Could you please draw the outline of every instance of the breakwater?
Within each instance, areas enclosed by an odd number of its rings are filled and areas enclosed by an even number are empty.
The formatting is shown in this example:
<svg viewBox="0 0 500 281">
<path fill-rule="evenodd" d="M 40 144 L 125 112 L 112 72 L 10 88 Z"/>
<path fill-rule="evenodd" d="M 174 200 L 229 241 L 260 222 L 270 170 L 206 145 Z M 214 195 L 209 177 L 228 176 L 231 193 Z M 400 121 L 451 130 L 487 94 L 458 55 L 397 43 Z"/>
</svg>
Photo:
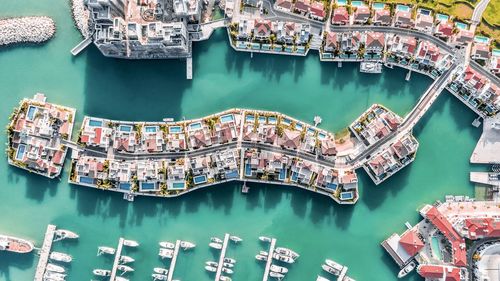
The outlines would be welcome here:
<svg viewBox="0 0 500 281">
<path fill-rule="evenodd" d="M 71 8 L 73 19 L 77 28 L 84 38 L 86 38 L 90 35 L 89 28 L 89 11 L 85 9 L 84 5 L 83 0 L 70 0 L 71 4 Z"/>
<path fill-rule="evenodd" d="M 5 45 L 9 45 L 19 43 L 41 43 L 50 39 L 55 35 L 56 29 L 55 23 L 51 18 L 43 16 L 36 16 L 32 17 L 23 17 L 0 19 L 0 46 Z"/>
</svg>

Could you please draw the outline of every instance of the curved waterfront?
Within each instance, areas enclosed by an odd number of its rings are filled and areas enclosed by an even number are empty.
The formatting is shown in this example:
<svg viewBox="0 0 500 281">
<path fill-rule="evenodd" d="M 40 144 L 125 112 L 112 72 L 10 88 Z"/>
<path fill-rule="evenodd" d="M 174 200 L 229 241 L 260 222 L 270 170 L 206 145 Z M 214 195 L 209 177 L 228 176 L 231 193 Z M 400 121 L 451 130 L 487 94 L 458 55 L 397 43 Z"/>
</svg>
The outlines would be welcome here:
<svg viewBox="0 0 500 281">
<path fill-rule="evenodd" d="M 260 280 L 264 268 L 253 259 L 260 248 L 256 238 L 262 234 L 277 237 L 281 243 L 301 253 L 301 258 L 290 270 L 287 281 L 313 280 L 325 258 L 331 258 L 349 267 L 349 275 L 358 280 L 396 280 L 396 267 L 379 243 L 392 233 L 402 231 L 406 220 L 413 224 L 418 221 L 417 207 L 450 194 L 472 195 L 473 189 L 468 180 L 468 160 L 481 131 L 470 125 L 475 116 L 459 100 L 444 92 L 413 131 L 421 144 L 416 160 L 408 167 L 377 188 L 363 171 L 359 172 L 361 200 L 354 207 L 338 206 L 329 199 L 301 190 L 273 186 L 253 185 L 248 195 L 240 195 L 240 184 L 226 184 L 173 199 L 138 198 L 133 204 L 126 203 L 120 195 L 71 186 L 63 180 L 49 180 L 8 166 L 6 160 L 0 161 L 0 195 L 4 200 L 0 207 L 0 232 L 36 240 L 39 247 L 48 222 L 78 232 L 81 238 L 77 243 L 57 243 L 54 250 L 63 250 L 75 256 L 67 280 L 91 279 L 92 268 L 105 267 L 105 259 L 95 257 L 97 245 L 115 245 L 119 235 L 138 240 L 142 245 L 133 255 L 137 260 L 131 280 L 138 280 L 150 274 L 153 267 L 161 265 L 157 255 L 157 241 L 183 238 L 199 244 L 192 255 L 182 256 L 176 268 L 176 277 L 183 280 L 211 280 L 203 269 L 204 262 L 213 256 L 207 245 L 210 236 L 231 232 L 245 239 L 242 245 L 231 250 L 238 262 L 234 280 Z M 234 52 L 227 44 L 225 33 L 218 32 L 210 41 L 195 45 L 194 80 L 186 82 L 184 61 L 129 62 L 104 58 L 93 46 L 76 59 L 68 52 L 81 38 L 72 21 L 68 3 L 54 4 L 51 0 L 20 2 L 13 1 L 3 4 L 1 15 L 46 14 L 58 21 L 58 36 L 41 47 L 12 48 L 0 51 L 0 80 L 3 86 L 4 101 L 0 107 L 0 120 L 6 126 L 8 116 L 21 98 L 30 97 L 37 91 L 44 92 L 52 102 L 77 108 L 76 121 L 87 115 L 130 120 L 160 120 L 165 117 L 196 118 L 232 107 L 242 107 L 279 111 L 310 123 L 315 114 L 324 118 L 320 128 L 331 131 L 338 131 L 349 124 L 372 103 L 381 103 L 402 116 L 406 114 L 432 81 L 428 78 L 414 74 L 410 82 L 404 81 L 405 71 L 384 69 L 383 75 L 358 74 L 358 64 L 345 64 L 341 70 L 334 64 L 320 63 L 315 54 L 302 58 L 248 55 Z M 0 280 L 32 280 L 37 259 L 32 256 L 20 257 L 1 254 Z M 421 280 L 414 275 L 407 280 Z M 63 175 L 68 176 L 68 164 Z"/>
</svg>

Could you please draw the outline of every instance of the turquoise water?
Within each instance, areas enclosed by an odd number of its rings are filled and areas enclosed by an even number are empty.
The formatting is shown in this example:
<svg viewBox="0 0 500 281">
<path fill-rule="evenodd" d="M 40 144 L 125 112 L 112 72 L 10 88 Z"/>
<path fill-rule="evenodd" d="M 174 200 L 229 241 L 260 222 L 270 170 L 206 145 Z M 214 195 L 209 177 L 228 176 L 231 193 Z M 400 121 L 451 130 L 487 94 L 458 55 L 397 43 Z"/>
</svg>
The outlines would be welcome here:
<svg viewBox="0 0 500 281">
<path fill-rule="evenodd" d="M 111 261 L 95 255 L 99 245 L 115 246 L 120 235 L 141 242 L 140 248 L 127 253 L 137 260 L 131 280 L 148 280 L 153 268 L 162 264 L 157 255 L 159 241 L 181 239 L 197 242 L 198 246 L 193 252 L 180 255 L 174 277 L 184 280 L 211 280 L 203 269 L 204 261 L 215 258 L 207 245 L 211 236 L 221 236 L 227 231 L 246 239 L 240 246 L 230 247 L 229 254 L 238 260 L 233 280 L 260 280 L 264 268 L 253 258 L 264 247 L 256 240 L 260 234 L 278 237 L 278 245 L 292 248 L 301 254 L 301 258 L 292 266 L 286 280 L 293 281 L 314 280 L 324 259 L 330 258 L 349 266 L 349 275 L 358 280 L 397 280 L 397 267 L 378 244 L 392 233 L 404 231 L 404 222 L 416 223 L 419 218 L 416 208 L 448 194 L 473 195 L 473 188 L 468 182 L 469 157 L 481 131 L 470 126 L 475 116 L 450 94 L 444 93 L 414 130 L 420 144 L 416 160 L 409 166 L 379 186 L 375 186 L 363 171 L 359 171 L 361 198 L 355 206 L 340 206 L 327 198 L 294 188 L 251 184 L 250 194 L 242 195 L 239 184 L 225 184 L 173 199 L 137 198 L 135 203 L 126 202 L 121 195 L 67 184 L 69 165 L 65 166 L 62 180 L 51 180 L 7 166 L 6 160 L 0 161 L 0 232 L 28 238 L 40 245 L 47 224 L 52 223 L 78 232 L 81 237 L 77 243 L 57 243 L 54 249 L 72 254 L 74 259 L 69 271 L 69 281 L 90 280 L 92 268 L 104 268 Z M 183 118 L 196 118 L 233 107 L 253 108 L 279 111 L 309 123 L 316 114 L 323 118 L 322 129 L 337 131 L 344 128 L 373 103 L 381 103 L 402 115 L 408 112 L 430 84 L 430 79 L 413 74 L 410 82 L 405 82 L 405 71 L 385 69 L 381 75 L 360 74 L 358 64 L 345 64 L 339 69 L 336 64 L 320 63 L 315 53 L 306 58 L 282 57 L 237 53 L 228 47 L 225 32 L 217 32 L 211 40 L 194 46 L 194 81 L 185 81 L 185 64 L 181 61 L 126 61 L 103 58 L 93 46 L 76 58 L 71 57 L 69 50 L 81 40 L 70 19 L 67 1 L 32 0 L 28 1 L 2 1 L 1 15 L 17 15 L 44 14 L 54 17 L 58 26 L 57 37 L 43 46 L 4 48 L 0 50 L 0 80 L 3 100 L 0 106 L 0 123 L 6 125 L 13 107 L 24 97 L 31 97 L 37 91 L 45 93 L 50 101 L 77 108 L 75 133 L 85 114 L 111 119 L 159 121 L 166 117 Z M 16 256 L 0 253 L 0 281 L 22 281 L 32 279 L 37 260 L 34 255 Z M 5 151 L 5 135 L 1 135 L 0 150 Z M 421 280 L 416 275 L 406 280 Z"/>
</svg>

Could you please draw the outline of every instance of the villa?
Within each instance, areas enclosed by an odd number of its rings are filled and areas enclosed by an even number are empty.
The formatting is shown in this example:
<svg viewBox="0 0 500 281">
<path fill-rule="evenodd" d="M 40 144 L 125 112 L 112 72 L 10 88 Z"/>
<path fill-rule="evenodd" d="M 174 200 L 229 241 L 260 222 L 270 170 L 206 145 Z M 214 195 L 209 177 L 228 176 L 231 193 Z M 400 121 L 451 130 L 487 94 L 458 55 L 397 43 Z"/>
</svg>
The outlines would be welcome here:
<svg viewBox="0 0 500 281">
<path fill-rule="evenodd" d="M 374 104 L 350 125 L 350 129 L 359 140 L 367 146 L 371 146 L 397 128 L 403 119 L 379 104 Z"/>
<path fill-rule="evenodd" d="M 275 8 L 282 11 L 289 12 L 290 12 L 293 6 L 293 2 L 289 0 L 277 0 L 274 5 Z"/>
<path fill-rule="evenodd" d="M 487 61 L 490 57 L 490 53 L 489 46 L 485 44 L 481 43 L 474 43 L 472 48 L 471 57 L 472 59 L 477 60 Z"/>
<path fill-rule="evenodd" d="M 325 44 L 323 50 L 326 52 L 331 52 L 331 53 L 335 52 L 339 50 L 339 44 L 337 36 L 337 33 L 333 32 L 327 32 L 326 35 L 326 39 Z"/>
<path fill-rule="evenodd" d="M 376 10 L 373 18 L 372 21 L 374 25 L 378 25 L 387 26 L 391 24 L 391 20 L 390 11 L 386 9 L 382 9 L 380 10 Z"/>
<path fill-rule="evenodd" d="M 405 59 L 409 59 L 413 57 L 417 48 L 417 41 L 414 37 L 408 36 L 403 36 L 397 35 L 392 38 L 392 39 L 393 40 L 388 43 L 389 47 L 388 48 L 392 54 L 398 57 Z"/>
<path fill-rule="evenodd" d="M 421 64 L 427 66 L 435 66 L 438 61 L 441 57 L 440 51 L 438 47 L 432 43 L 428 41 L 425 40 L 421 42 L 417 50 L 416 56 L 416 60 Z"/>
<path fill-rule="evenodd" d="M 368 22 L 371 13 L 369 8 L 365 6 L 361 6 L 356 8 L 353 17 L 353 22 L 356 24 L 364 24 Z"/>
<path fill-rule="evenodd" d="M 349 23 L 349 15 L 347 10 L 346 7 L 342 6 L 341 6 L 333 10 L 332 20 L 331 23 L 337 25 L 345 25 Z"/>
<path fill-rule="evenodd" d="M 434 20 L 432 16 L 420 13 L 417 16 L 415 23 L 415 29 L 425 32 L 431 32 L 433 29 L 434 24 Z"/>
<path fill-rule="evenodd" d="M 323 2 L 319 1 L 314 1 L 311 5 L 309 9 L 310 11 L 310 16 L 311 18 L 319 21 L 323 21 L 325 19 L 326 15 L 326 13 Z"/>
<path fill-rule="evenodd" d="M 394 24 L 395 26 L 403 28 L 408 28 L 413 27 L 413 21 L 411 18 L 411 13 L 406 11 L 397 11 L 395 15 Z"/>
<path fill-rule="evenodd" d="M 435 36 L 437 36 L 441 38 L 446 39 L 446 42 L 453 34 L 453 23 L 448 21 L 444 21 L 446 22 L 440 22 L 437 26 L 435 33 Z"/>
<path fill-rule="evenodd" d="M 272 25 L 270 20 L 260 19 L 255 19 L 254 25 L 254 29 L 253 33 L 256 40 L 268 40 L 271 34 L 272 29 Z"/>
<path fill-rule="evenodd" d="M 457 34 L 453 35 L 452 39 L 452 43 L 456 45 L 464 45 L 472 42 L 473 40 L 474 35 L 472 31 L 466 30 L 461 29 Z"/>
<path fill-rule="evenodd" d="M 365 52 L 371 54 L 381 55 L 385 47 L 385 34 L 380 32 L 367 32 L 366 36 L 365 47 Z"/>
</svg>

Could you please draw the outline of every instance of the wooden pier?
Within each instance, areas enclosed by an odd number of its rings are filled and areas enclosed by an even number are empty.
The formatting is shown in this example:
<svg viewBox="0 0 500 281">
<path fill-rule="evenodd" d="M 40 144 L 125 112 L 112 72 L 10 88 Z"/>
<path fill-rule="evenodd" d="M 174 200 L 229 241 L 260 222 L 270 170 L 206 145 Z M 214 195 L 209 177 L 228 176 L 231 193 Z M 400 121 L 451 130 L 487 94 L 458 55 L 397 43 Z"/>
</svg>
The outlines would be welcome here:
<svg viewBox="0 0 500 281">
<path fill-rule="evenodd" d="M 270 246 L 268 253 L 268 257 L 262 281 L 267 281 L 269 277 L 270 268 L 272 263 L 273 255 L 275 248 L 277 240 L 278 239 L 272 238 Z"/>
<path fill-rule="evenodd" d="M 45 235 L 42 247 L 39 252 L 40 256 L 38 264 L 36 270 L 34 281 L 42 281 L 44 276 L 45 271 L 48 261 L 52 246 L 56 229 L 56 225 L 48 225 Z"/>
<path fill-rule="evenodd" d="M 222 273 L 222 270 L 224 262 L 225 255 L 227 250 L 227 246 L 229 241 L 230 234 L 226 233 L 224 237 L 223 244 L 220 255 L 217 269 L 216 273 L 215 278 L 214 280 L 216 281 L 220 280 L 220 277 Z"/>
<path fill-rule="evenodd" d="M 174 269 L 175 271 L 176 261 L 179 253 L 181 240 L 177 240 L 175 246 L 173 256 L 171 260 L 167 278 L 167 281 L 171 281 L 173 277 Z"/>
<path fill-rule="evenodd" d="M 117 272 L 117 268 L 119 264 L 119 262 L 123 248 L 124 238 L 120 238 L 119 241 L 118 246 L 116 250 L 115 256 L 112 269 L 111 272 L 111 276 L 109 280 L 111 281 L 115 281 Z"/>
</svg>

